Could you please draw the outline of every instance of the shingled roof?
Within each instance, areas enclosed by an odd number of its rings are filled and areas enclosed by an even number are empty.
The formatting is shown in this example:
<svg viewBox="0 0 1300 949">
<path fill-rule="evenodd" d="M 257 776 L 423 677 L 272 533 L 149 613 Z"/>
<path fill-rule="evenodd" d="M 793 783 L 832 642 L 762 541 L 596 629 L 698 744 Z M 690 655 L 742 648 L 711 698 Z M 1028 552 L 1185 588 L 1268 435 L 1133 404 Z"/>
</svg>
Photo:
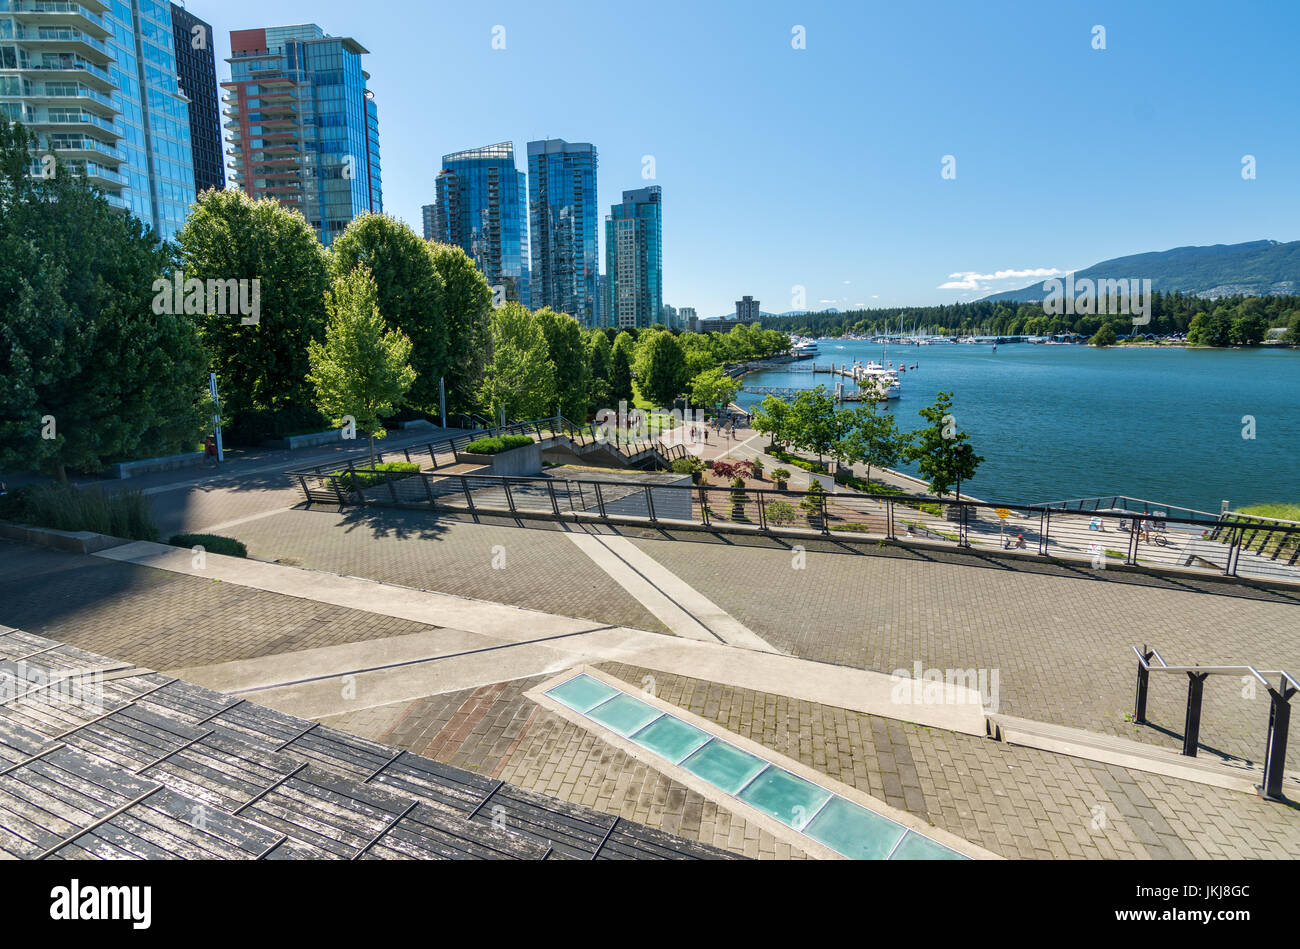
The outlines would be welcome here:
<svg viewBox="0 0 1300 949">
<path fill-rule="evenodd" d="M 0 852 L 24 859 L 668 859 L 735 858 L 733 854 L 517 787 L 29 633 L 0 627 Z"/>
</svg>

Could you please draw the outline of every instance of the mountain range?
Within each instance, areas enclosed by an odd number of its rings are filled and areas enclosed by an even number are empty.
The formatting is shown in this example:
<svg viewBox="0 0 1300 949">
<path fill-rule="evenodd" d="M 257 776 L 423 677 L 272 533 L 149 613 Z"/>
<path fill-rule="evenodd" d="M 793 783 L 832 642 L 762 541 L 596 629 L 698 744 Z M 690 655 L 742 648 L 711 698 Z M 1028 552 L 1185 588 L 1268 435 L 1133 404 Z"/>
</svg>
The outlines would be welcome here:
<svg viewBox="0 0 1300 949">
<path fill-rule="evenodd" d="M 1210 299 L 1239 295 L 1300 295 L 1300 241 L 1286 242 L 1261 240 L 1231 245 L 1189 246 L 1110 259 L 1073 273 L 1076 283 L 1082 279 L 1151 279 L 1153 291 L 1182 293 Z M 1030 286 L 983 297 L 988 301 L 1035 302 L 1045 298 L 1044 284 L 1040 281 Z"/>
</svg>

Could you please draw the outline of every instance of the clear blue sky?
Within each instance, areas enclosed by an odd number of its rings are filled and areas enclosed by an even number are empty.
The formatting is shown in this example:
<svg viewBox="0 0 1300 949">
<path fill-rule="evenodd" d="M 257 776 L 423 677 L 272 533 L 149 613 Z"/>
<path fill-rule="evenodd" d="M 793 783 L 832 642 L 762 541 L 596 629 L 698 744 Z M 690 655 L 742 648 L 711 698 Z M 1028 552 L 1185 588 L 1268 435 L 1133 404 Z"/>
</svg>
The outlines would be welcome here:
<svg viewBox="0 0 1300 949">
<path fill-rule="evenodd" d="M 229 30 L 309 22 L 363 43 L 380 112 L 385 210 L 420 229 L 420 207 L 433 201 L 433 180 L 443 153 L 512 139 L 522 168 L 526 141 L 547 137 L 594 142 L 599 149 L 600 220 L 625 189 L 644 187 L 642 156 L 652 155 L 664 194 L 664 301 L 710 316 L 731 312 L 740 294 L 754 294 L 769 313 L 795 309 L 792 287 L 803 286 L 808 309 L 954 302 L 1033 283 L 1033 276 L 990 279 L 996 273 L 1075 270 L 1111 257 L 1185 245 L 1300 239 L 1300 144 L 1294 63 L 1300 8 L 1296 0 L 1095 0 L 757 2 L 428 2 L 424 0 L 188 0 L 189 9 L 214 24 L 220 81 L 228 78 Z M 1257 179 L 1241 178 L 1244 155 L 1256 156 Z M 506 50 L 492 49 L 493 27 L 505 26 Z M 1095 25 L 1106 27 L 1106 50 L 1092 49 Z M 955 180 L 940 177 L 945 155 L 955 156 Z M 806 28 L 806 49 L 792 49 L 794 26 Z"/>
</svg>

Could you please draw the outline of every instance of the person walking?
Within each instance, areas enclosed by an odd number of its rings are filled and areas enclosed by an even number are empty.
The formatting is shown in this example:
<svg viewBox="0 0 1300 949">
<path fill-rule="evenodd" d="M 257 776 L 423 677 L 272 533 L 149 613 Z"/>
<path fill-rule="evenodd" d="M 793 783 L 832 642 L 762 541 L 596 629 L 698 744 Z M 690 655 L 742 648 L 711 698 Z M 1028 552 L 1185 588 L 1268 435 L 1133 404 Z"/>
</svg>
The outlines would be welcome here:
<svg viewBox="0 0 1300 949">
<path fill-rule="evenodd" d="M 217 447 L 214 436 L 210 435 L 205 439 L 205 466 L 219 467 L 220 461 Z"/>
</svg>

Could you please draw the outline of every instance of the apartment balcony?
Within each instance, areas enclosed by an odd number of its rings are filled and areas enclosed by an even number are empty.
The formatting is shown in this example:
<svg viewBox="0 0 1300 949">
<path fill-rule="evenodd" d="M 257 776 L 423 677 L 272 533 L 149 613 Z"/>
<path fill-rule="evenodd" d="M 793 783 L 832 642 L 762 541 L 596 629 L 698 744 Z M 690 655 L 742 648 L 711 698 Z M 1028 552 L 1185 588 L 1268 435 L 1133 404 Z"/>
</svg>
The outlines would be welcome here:
<svg viewBox="0 0 1300 949">
<path fill-rule="evenodd" d="M 84 0 L 80 2 L 57 2 L 53 0 L 11 0 L 10 10 L 20 27 L 47 27 L 80 29 L 103 41 L 111 34 L 102 14 L 109 8 L 99 0 Z"/>
<path fill-rule="evenodd" d="M 115 87 L 107 71 L 101 67 L 87 61 L 79 59 L 62 63 L 46 64 L 31 64 L 19 68 L 18 72 L 26 79 L 43 82 L 54 81 L 63 81 L 84 83 L 98 91 L 111 95 Z"/>
<path fill-rule="evenodd" d="M 88 32 L 72 27 L 47 27 L 25 28 L 20 24 L 15 33 L 15 39 L 22 43 L 30 52 L 51 53 L 62 53 L 85 56 L 102 66 L 116 60 L 105 41 Z"/>
<path fill-rule="evenodd" d="M 115 147 L 95 139 L 84 136 L 78 139 L 68 140 L 55 140 L 49 143 L 49 147 L 62 158 L 71 161 L 99 161 L 108 163 L 115 169 L 120 166 L 124 159 Z"/>
<path fill-rule="evenodd" d="M 47 90 L 43 82 L 31 83 L 32 91 L 22 96 L 29 104 L 59 107 L 78 107 L 89 110 L 106 118 L 115 118 L 119 113 L 110 95 L 83 85 L 71 92 Z M 42 74 L 42 78 L 54 78 L 53 74 Z"/>
<path fill-rule="evenodd" d="M 81 131 L 105 141 L 114 146 L 123 136 L 116 128 L 112 120 L 89 114 L 84 114 L 78 117 L 64 117 L 52 118 L 47 114 L 43 116 L 38 113 L 24 121 L 30 129 L 38 133 L 62 133 Z"/>
</svg>

